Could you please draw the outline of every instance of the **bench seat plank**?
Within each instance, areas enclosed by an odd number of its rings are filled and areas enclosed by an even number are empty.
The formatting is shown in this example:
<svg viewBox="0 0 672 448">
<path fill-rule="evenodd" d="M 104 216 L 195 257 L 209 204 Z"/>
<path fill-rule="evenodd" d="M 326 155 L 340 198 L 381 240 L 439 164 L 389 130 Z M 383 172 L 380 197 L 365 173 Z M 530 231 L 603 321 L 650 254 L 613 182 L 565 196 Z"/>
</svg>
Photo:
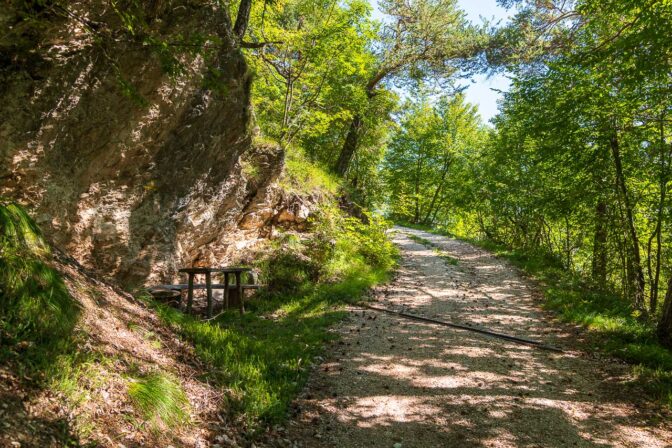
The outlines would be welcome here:
<svg viewBox="0 0 672 448">
<path fill-rule="evenodd" d="M 149 289 L 151 290 L 158 289 L 186 290 L 190 286 L 187 284 L 165 284 L 163 285 L 157 285 Z M 259 289 L 261 285 L 255 284 L 243 284 L 242 287 L 244 289 Z M 212 289 L 224 289 L 226 285 L 222 284 L 214 284 L 214 282 L 211 286 Z M 196 284 L 196 282 L 193 286 L 194 289 L 206 289 L 206 283 L 200 284 Z M 229 285 L 229 289 L 235 289 L 238 287 L 235 285 Z"/>
</svg>

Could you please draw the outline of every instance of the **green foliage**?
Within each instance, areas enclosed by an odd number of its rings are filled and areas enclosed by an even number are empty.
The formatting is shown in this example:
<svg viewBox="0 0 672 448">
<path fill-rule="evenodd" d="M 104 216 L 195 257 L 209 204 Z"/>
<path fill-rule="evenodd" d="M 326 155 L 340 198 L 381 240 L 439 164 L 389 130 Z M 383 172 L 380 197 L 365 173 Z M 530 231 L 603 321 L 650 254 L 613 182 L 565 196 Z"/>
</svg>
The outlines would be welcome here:
<svg viewBox="0 0 672 448">
<path fill-rule="evenodd" d="M 412 85 L 427 80 L 447 80 L 459 70 L 468 66 L 470 59 L 483 49 L 487 39 L 483 30 L 467 21 L 465 12 L 458 8 L 457 0 L 382 0 L 379 6 L 382 12 L 388 16 L 390 23 L 380 30 L 376 44 L 378 63 L 374 76 L 368 83 L 374 87 L 380 81 L 388 77 L 395 77 L 403 83 Z"/>
<path fill-rule="evenodd" d="M 374 57 L 366 48 L 373 35 L 373 24 L 369 21 L 370 7 L 366 1 L 354 0 L 340 3 L 332 0 L 284 0 L 254 3 L 250 20 L 249 33 L 253 40 L 275 42 L 251 53 L 250 64 L 259 79 L 253 85 L 253 101 L 258 122 L 265 134 L 281 143 L 285 147 L 295 143 L 321 162 L 326 162 L 324 145 L 318 146 L 308 143 L 316 141 L 324 143 L 334 139 L 351 118 L 354 111 L 367 101 L 363 86 Z"/>
<path fill-rule="evenodd" d="M 333 168 L 342 152 L 346 134 L 354 138 L 356 150 L 348 160 L 348 175 L 352 182 L 351 195 L 364 206 L 381 202 L 381 180 L 376 169 L 383 156 L 384 144 L 392 124 L 390 114 L 398 104 L 398 97 L 388 87 L 393 81 L 399 84 L 415 84 L 428 79 L 446 81 L 483 47 L 486 38 L 483 31 L 469 24 L 454 0 L 415 0 L 411 2 L 387 1 L 379 5 L 386 15 L 383 24 L 370 18 L 371 7 L 367 2 L 352 0 L 342 3 L 331 0 L 286 0 L 272 3 L 264 2 L 254 5 L 250 22 L 250 36 L 256 41 L 270 43 L 253 52 L 250 62 L 259 79 L 253 86 L 253 101 L 258 122 L 264 132 L 285 147 L 295 145 L 303 150 L 311 160 Z M 360 123 L 353 132 L 354 122 Z"/>
<path fill-rule="evenodd" d="M 134 405 L 152 427 L 158 430 L 163 426 L 171 428 L 188 423 L 189 419 L 189 401 L 183 389 L 177 380 L 168 374 L 161 372 L 153 372 L 143 377 L 131 380 L 128 386 L 128 393 Z"/>
<path fill-rule="evenodd" d="M 391 224 L 381 216 L 364 211 L 367 223 L 363 222 L 357 218 L 344 216 L 340 210 L 333 208 L 323 208 L 316 219 L 315 238 L 323 247 L 327 244 L 333 244 L 333 252 L 323 260 L 323 279 L 328 280 L 341 278 L 350 270 L 360 267 L 364 269 L 368 266 L 374 266 L 383 270 L 389 270 L 394 266 L 397 249 L 388 239 L 386 233 Z"/>
<path fill-rule="evenodd" d="M 435 105 L 424 95 L 416 102 L 409 102 L 400 118 L 400 125 L 394 134 L 385 157 L 384 176 L 388 194 L 388 214 L 395 219 L 430 225 L 445 220 L 451 206 L 457 205 L 464 194 L 464 183 L 469 181 L 470 174 L 467 169 L 472 157 L 485 142 L 487 135 L 480 121 L 475 107 L 465 102 L 462 94 L 451 97 L 442 97 Z"/>
<path fill-rule="evenodd" d="M 50 253 L 35 223 L 21 207 L 16 204 L 0 201 L 0 337 L 2 341 L 0 352 L 1 359 L 13 358 L 30 370 L 45 370 L 50 363 L 48 354 L 54 356 L 69 349 L 72 334 L 80 313 L 79 305 L 72 299 L 59 273 L 49 265 Z"/>
<path fill-rule="evenodd" d="M 520 251 L 551 254 L 563 267 L 605 291 L 628 300 L 640 318 L 659 322 L 660 341 L 672 340 L 672 307 L 663 304 L 672 258 L 669 240 L 672 230 L 672 222 L 669 210 L 669 187 L 672 180 L 672 131 L 670 127 L 672 63 L 669 35 L 672 28 L 672 9 L 663 2 L 635 1 L 629 2 L 588 0 L 536 2 L 522 0 L 503 3 L 520 5 L 514 20 L 496 34 L 500 45 L 490 56 L 492 62 L 505 63 L 513 76 L 511 90 L 506 94 L 490 138 L 469 155 L 455 177 L 461 181 L 451 192 L 451 214 L 445 213 L 432 223 L 460 235 L 484 237 Z M 401 209 L 410 209 L 414 198 L 408 196 Z M 417 221 L 417 214 L 399 217 Z M 666 301 L 672 305 L 672 293 Z"/>
<path fill-rule="evenodd" d="M 295 291 L 309 283 L 338 282 L 360 268 L 364 273 L 373 267 L 385 271 L 390 270 L 395 263 L 397 250 L 387 237 L 386 233 L 390 224 L 380 216 L 365 212 L 368 224 L 356 218 L 345 216 L 341 210 L 332 206 L 323 206 L 311 220 L 309 237 L 300 237 L 290 232 L 274 242 L 274 249 L 268 257 L 260 263 L 262 282 L 268 285 L 271 291 L 283 293 Z"/>
<path fill-rule="evenodd" d="M 234 311 L 224 313 L 212 321 L 204 322 L 157 303 L 153 303 L 160 316 L 194 345 L 197 355 L 208 364 L 208 379 L 229 392 L 229 405 L 232 412 L 242 416 L 254 427 L 261 422 L 270 423 L 282 420 L 290 403 L 304 383 L 316 356 L 322 352 L 325 343 L 335 336 L 328 328 L 345 316 L 344 303 L 358 301 L 371 286 L 386 280 L 395 259 L 394 247 L 385 238 L 386 224 L 382 219 L 371 216 L 372 224 L 368 226 L 345 217 L 336 209 L 324 209 L 313 224 L 315 232 L 307 240 L 289 234 L 281 238 L 267 260 L 260 262 L 262 280 L 269 286 L 253 300 L 247 301 L 247 312 L 241 317 Z"/>
</svg>

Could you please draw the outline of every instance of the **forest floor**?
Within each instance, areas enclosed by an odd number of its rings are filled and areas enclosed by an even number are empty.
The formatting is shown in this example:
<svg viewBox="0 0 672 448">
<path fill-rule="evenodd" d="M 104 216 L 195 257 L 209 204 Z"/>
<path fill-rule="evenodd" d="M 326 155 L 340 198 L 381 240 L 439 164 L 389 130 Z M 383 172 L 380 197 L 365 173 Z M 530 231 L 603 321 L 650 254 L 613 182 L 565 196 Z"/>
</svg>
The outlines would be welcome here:
<svg viewBox="0 0 672 448">
<path fill-rule="evenodd" d="M 401 248 L 402 258 L 395 281 L 374 291 L 374 305 L 456 323 L 466 323 L 517 336 L 534 339 L 564 348 L 561 354 L 486 336 L 353 307 L 348 318 L 334 331 L 341 333 L 295 403 L 286 436 L 271 445 L 309 447 L 387 447 L 391 448 L 471 446 L 504 447 L 563 447 L 567 446 L 672 447 L 672 430 L 669 412 L 648 399 L 630 375 L 629 366 L 585 349 L 582 329 L 560 323 L 541 308 L 542 298 L 535 283 L 505 261 L 465 242 L 411 229 L 396 227 L 392 239 Z"/>
</svg>

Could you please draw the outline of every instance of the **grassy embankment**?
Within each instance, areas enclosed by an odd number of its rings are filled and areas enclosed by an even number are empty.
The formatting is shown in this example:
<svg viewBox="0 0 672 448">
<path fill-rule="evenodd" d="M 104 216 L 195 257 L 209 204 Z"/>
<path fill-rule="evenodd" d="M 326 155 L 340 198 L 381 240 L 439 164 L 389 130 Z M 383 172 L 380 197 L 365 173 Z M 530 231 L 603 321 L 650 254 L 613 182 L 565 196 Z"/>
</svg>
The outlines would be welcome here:
<svg viewBox="0 0 672 448">
<path fill-rule="evenodd" d="M 545 299 L 544 307 L 555 312 L 562 321 L 580 325 L 588 331 L 588 341 L 592 349 L 599 350 L 626 361 L 631 364 L 634 377 L 657 398 L 672 407 L 672 352 L 659 344 L 656 339 L 654 322 L 640 319 L 629 302 L 614 292 L 598 290 L 578 274 L 565 269 L 557 258 L 545 254 L 527 252 L 504 247 L 491 241 L 480 239 L 461 238 L 506 259 L 524 272 L 538 281 Z M 421 226 L 404 223 L 402 225 L 438 234 L 455 237 L 448 232 Z"/>
<path fill-rule="evenodd" d="M 133 411 L 125 410 L 125 419 L 139 432 L 152 432 L 189 425 L 189 404 L 181 384 L 173 375 L 144 363 L 128 354 L 105 352 L 92 338 L 81 321 L 85 309 L 77 295 L 92 297 L 102 293 L 84 277 L 66 280 L 49 245 L 45 242 L 38 227 L 22 206 L 0 199 L 0 369 L 9 373 L 1 389 L 11 407 L 4 411 L 12 413 L 10 428 L 0 440 L 0 445 L 9 440 L 40 444 L 55 437 L 61 446 L 81 446 L 81 440 L 100 430 L 99 416 L 92 409 L 110 412 L 99 391 L 113 383 L 124 385 L 127 400 L 133 405 Z M 38 430 L 31 426 L 32 417 L 22 409 L 26 402 L 47 403 L 55 396 L 68 408 L 48 415 L 55 420 Z M 66 422 L 61 415 L 71 411 L 71 416 Z"/>
</svg>

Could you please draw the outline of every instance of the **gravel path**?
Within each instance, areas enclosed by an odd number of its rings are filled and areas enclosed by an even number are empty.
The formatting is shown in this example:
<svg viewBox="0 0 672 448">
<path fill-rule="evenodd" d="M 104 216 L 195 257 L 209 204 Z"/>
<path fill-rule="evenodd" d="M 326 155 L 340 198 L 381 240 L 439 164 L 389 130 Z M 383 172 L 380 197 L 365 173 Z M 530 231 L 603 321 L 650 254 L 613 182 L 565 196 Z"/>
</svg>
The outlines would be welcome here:
<svg viewBox="0 0 672 448">
<path fill-rule="evenodd" d="M 615 446 L 620 447 L 672 447 L 672 431 L 669 414 L 636 397 L 643 395 L 629 381 L 626 365 L 572 349 L 581 332 L 554 321 L 540 309 L 533 285 L 504 261 L 466 243 L 416 230 L 396 228 L 393 238 L 404 256 L 396 279 L 376 292 L 377 305 L 458 323 L 473 323 L 503 333 L 531 338 L 566 348 L 566 353 L 554 353 L 473 333 L 410 320 L 374 311 L 351 310 L 350 316 L 337 330 L 342 336 L 311 378 L 302 396 L 296 402 L 286 438 L 276 444 L 305 447 L 565 447 Z M 409 234 L 429 240 L 440 252 L 410 239 Z M 454 264 L 440 255 L 447 254 L 458 262 Z"/>
</svg>

